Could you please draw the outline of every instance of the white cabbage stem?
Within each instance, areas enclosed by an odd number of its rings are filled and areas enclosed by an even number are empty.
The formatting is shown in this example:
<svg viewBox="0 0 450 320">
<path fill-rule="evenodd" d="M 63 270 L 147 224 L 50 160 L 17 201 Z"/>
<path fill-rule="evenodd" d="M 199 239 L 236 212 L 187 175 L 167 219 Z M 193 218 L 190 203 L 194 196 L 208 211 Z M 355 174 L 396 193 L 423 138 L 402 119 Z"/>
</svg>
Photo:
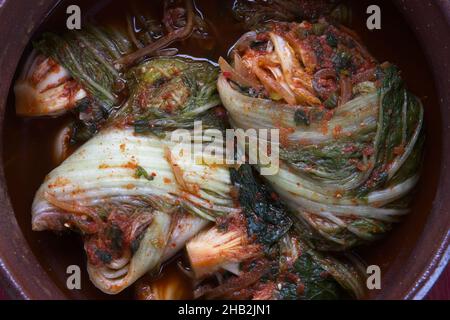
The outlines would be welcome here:
<svg viewBox="0 0 450 320">
<path fill-rule="evenodd" d="M 188 204 L 195 204 L 207 216 L 214 220 L 210 212 L 216 210 L 230 212 L 235 212 L 234 208 L 224 207 L 223 203 L 231 205 L 231 183 L 228 169 L 220 166 L 209 166 L 195 163 L 196 156 L 177 157 L 174 153 L 169 162 L 167 155 L 167 150 L 174 149 L 176 145 L 170 141 L 157 138 L 151 135 L 145 136 L 138 136 L 134 135 L 133 129 L 108 129 L 96 136 L 78 150 L 60 166 L 51 172 L 37 194 L 33 207 L 33 224 L 35 229 L 40 230 L 45 229 L 40 220 L 41 215 L 49 211 L 46 204 L 45 194 L 49 193 L 62 202 L 77 202 L 86 207 L 97 206 L 109 200 L 127 203 L 133 203 L 137 198 L 144 202 L 155 197 L 161 197 L 165 202 L 173 204 L 179 201 Z M 137 167 L 143 168 L 153 178 L 150 180 L 136 176 Z M 209 197 L 208 201 L 203 201 L 191 191 L 202 191 L 208 193 Z M 174 173 L 173 166 L 179 168 Z"/>
<path fill-rule="evenodd" d="M 295 116 L 296 108 L 285 104 L 267 99 L 255 98 L 247 96 L 232 87 L 229 81 L 221 74 L 218 83 L 218 87 L 221 98 L 224 105 L 227 109 L 233 122 L 236 127 L 244 129 L 265 129 L 292 128 L 293 132 L 288 135 L 288 140 L 295 144 L 309 145 L 327 142 L 335 138 L 333 134 L 334 128 L 338 127 L 342 128 L 341 134 L 342 136 L 354 134 L 360 131 L 366 131 L 377 126 L 379 98 L 378 94 L 374 93 L 356 98 L 336 110 L 336 112 L 331 120 L 326 123 L 326 128 L 322 123 L 312 124 L 309 126 L 295 124 Z"/>
<path fill-rule="evenodd" d="M 99 220 L 98 212 L 107 207 L 148 209 L 148 220 L 144 216 L 133 224 L 130 233 L 135 234 L 140 227 L 149 223 L 137 251 L 133 254 L 126 250 L 123 256 L 106 265 L 95 266 L 89 262 L 89 272 L 92 282 L 106 293 L 116 294 L 123 290 L 143 275 L 174 256 L 183 246 L 190 239 L 203 229 L 218 216 L 231 214 L 239 211 L 235 206 L 231 197 L 232 190 L 229 171 L 226 167 L 201 165 L 194 160 L 200 155 L 195 153 L 198 148 L 193 148 L 193 154 L 182 156 L 176 152 L 179 146 L 168 139 L 162 139 L 150 134 L 145 136 L 135 135 L 133 129 L 106 128 L 80 148 L 57 168 L 50 173 L 36 195 L 32 210 L 32 224 L 34 230 L 62 230 L 66 228 L 77 228 L 73 224 L 75 218 L 88 223 Z M 136 175 L 144 170 L 146 176 Z M 202 194 L 207 195 L 207 199 L 202 199 Z"/>
<path fill-rule="evenodd" d="M 130 260 L 128 264 L 117 270 L 106 267 L 98 267 L 88 263 L 88 271 L 91 280 L 97 288 L 108 294 L 118 294 L 136 281 L 147 272 L 155 268 L 158 264 L 162 263 L 161 258 L 167 245 L 171 222 L 171 215 L 161 212 L 155 212 L 152 224 L 148 227 L 137 251 Z"/>
<path fill-rule="evenodd" d="M 32 117 L 47 116 L 57 116 L 62 114 L 75 107 L 78 102 L 87 97 L 86 91 L 72 78 L 67 70 L 52 59 L 44 56 L 33 53 L 30 57 L 24 68 L 22 75 L 17 81 L 14 88 L 16 99 L 16 113 L 20 116 Z"/>
<path fill-rule="evenodd" d="M 259 245 L 251 244 L 245 230 L 238 229 L 227 231 L 220 231 L 217 226 L 198 235 L 187 243 L 186 248 L 191 263 L 191 267 L 197 279 L 201 279 L 211 275 L 221 270 L 226 270 L 239 275 L 239 263 L 244 261 L 259 254 L 260 250 Z"/>
</svg>

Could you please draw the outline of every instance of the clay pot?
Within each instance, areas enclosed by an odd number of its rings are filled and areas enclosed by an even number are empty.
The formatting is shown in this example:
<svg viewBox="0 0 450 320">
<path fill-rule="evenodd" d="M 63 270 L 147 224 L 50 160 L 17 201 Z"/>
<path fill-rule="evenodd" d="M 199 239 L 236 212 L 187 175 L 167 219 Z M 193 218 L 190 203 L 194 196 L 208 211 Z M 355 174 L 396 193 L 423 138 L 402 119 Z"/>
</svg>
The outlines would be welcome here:
<svg viewBox="0 0 450 320">
<path fill-rule="evenodd" d="M 383 269 L 382 290 L 371 292 L 369 298 L 380 299 L 421 299 L 426 295 L 450 259 L 450 77 L 450 3 L 446 0 L 425 1 L 421 0 L 394 0 L 398 10 L 402 14 L 395 17 L 384 17 L 391 27 L 395 27 L 398 19 L 407 22 L 421 46 L 423 61 L 417 61 L 417 65 L 423 66 L 427 71 L 420 80 L 435 91 L 430 101 L 425 101 L 427 117 L 427 150 L 422 178 L 412 212 L 386 239 L 373 247 L 360 249 L 361 253 L 371 263 L 379 264 Z M 0 285 L 11 298 L 26 299 L 51 299 L 94 298 L 95 294 L 85 292 L 71 293 L 64 289 L 64 278 L 50 270 L 42 263 L 38 246 L 30 243 L 30 237 L 26 237 L 17 220 L 11 203 L 5 178 L 3 162 L 0 157 Z M 3 150 L 4 142 L 5 112 L 13 78 L 22 55 L 33 34 L 57 4 L 57 0 L 22 1 L 12 0 L 2 0 L 0 4 L 0 69 L 2 73 L 0 79 L 0 144 Z M 58 260 L 58 256 L 46 258 Z"/>
</svg>

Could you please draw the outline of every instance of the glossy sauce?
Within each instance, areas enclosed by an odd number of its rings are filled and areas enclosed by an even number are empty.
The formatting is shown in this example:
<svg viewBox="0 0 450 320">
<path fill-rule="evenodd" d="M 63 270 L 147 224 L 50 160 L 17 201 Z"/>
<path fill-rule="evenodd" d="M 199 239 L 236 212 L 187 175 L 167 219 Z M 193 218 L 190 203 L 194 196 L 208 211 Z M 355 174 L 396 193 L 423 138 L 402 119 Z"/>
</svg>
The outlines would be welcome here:
<svg viewBox="0 0 450 320">
<path fill-rule="evenodd" d="M 391 262 L 396 255 L 402 255 L 406 257 L 411 253 L 405 248 L 412 248 L 419 235 L 432 204 L 439 175 L 438 169 L 441 156 L 440 125 L 429 125 L 439 122 L 439 115 L 432 77 L 421 49 L 411 30 L 392 4 L 385 1 L 348 0 L 353 10 L 353 22 L 351 27 L 356 30 L 371 53 L 380 61 L 389 61 L 399 66 L 411 91 L 421 98 L 425 106 L 425 116 L 427 125 L 427 142 L 426 159 L 424 167 L 425 184 L 420 184 L 418 191 L 420 195 L 414 203 L 413 212 L 382 241 L 368 248 L 361 248 L 359 252 L 369 264 L 379 264 L 388 279 L 389 271 L 402 266 L 392 266 Z M 65 128 L 71 119 L 70 115 L 54 119 L 24 119 L 16 117 L 14 109 L 14 97 L 11 91 L 5 118 L 5 137 L 3 153 L 6 177 L 11 201 L 17 218 L 25 236 L 40 262 L 61 289 L 67 292 L 68 297 L 82 299 L 100 299 L 113 298 L 102 294 L 90 283 L 85 267 L 85 257 L 82 242 L 76 235 L 70 234 L 59 236 L 49 232 L 31 232 L 31 206 L 35 193 L 48 173 L 59 164 L 54 155 L 54 143 L 59 132 Z M 179 48 L 181 54 L 217 61 L 220 56 L 226 56 L 229 49 L 245 31 L 234 19 L 231 11 L 233 0 L 196 0 L 196 7 L 213 27 L 209 29 L 213 38 L 203 41 L 192 39 L 170 46 Z M 116 0 L 91 1 L 83 0 L 75 2 L 82 7 L 83 19 L 100 22 L 121 23 L 125 21 L 124 14 L 128 9 L 129 4 Z M 62 1 L 35 36 L 37 39 L 42 31 L 64 32 L 65 28 L 66 7 L 75 1 Z M 66 268 L 73 264 L 81 266 L 83 279 L 81 291 L 68 291 L 65 286 L 66 280 Z M 372 4 L 378 4 L 382 9 L 382 30 L 370 31 L 366 28 L 366 7 Z M 149 9 L 159 20 L 162 15 L 161 1 L 126 1 Z M 117 298 L 133 298 L 133 289 L 129 288 Z M 159 277 L 165 277 L 164 272 Z"/>
</svg>

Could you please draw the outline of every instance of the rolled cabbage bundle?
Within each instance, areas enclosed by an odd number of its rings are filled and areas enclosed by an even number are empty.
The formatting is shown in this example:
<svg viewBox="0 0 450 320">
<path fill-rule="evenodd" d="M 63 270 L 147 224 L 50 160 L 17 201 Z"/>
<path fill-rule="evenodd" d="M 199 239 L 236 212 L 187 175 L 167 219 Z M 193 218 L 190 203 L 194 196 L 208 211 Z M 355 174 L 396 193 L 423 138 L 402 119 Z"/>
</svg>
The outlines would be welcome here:
<svg viewBox="0 0 450 320">
<path fill-rule="evenodd" d="M 35 231 L 71 229 L 82 234 L 88 259 L 88 269 L 92 282 L 105 293 L 115 294 L 125 289 L 146 273 L 153 270 L 176 253 L 187 241 L 215 219 L 238 211 L 231 197 L 231 183 L 229 170 L 219 165 L 206 165 L 207 161 L 202 161 L 204 143 L 209 137 L 192 133 L 189 141 L 172 141 L 171 132 L 177 128 L 185 128 L 189 133 L 195 118 L 205 119 L 204 124 L 214 126 L 211 108 L 220 104 L 216 88 L 218 70 L 209 63 L 180 58 L 157 58 L 144 63 L 126 73 L 132 94 L 127 103 L 111 116 L 103 129 L 58 167 L 50 173 L 37 193 L 32 208 L 32 224 Z M 193 150 L 184 154 L 179 150 Z"/>
<path fill-rule="evenodd" d="M 122 103 L 127 94 L 127 86 L 124 68 L 151 56 L 172 56 L 178 53 L 177 49 L 167 47 L 174 42 L 189 37 L 198 26 L 196 18 L 198 13 L 194 11 L 191 0 L 165 1 L 163 18 L 156 19 L 150 11 L 132 5 L 133 11 L 127 14 L 126 28 L 115 25 L 106 25 L 87 24 L 80 30 L 66 32 L 62 34 L 44 33 L 40 39 L 33 43 L 34 51 L 28 58 L 23 71 L 15 86 L 16 98 L 16 108 L 18 115 L 31 117 L 50 116 L 57 116 L 72 110 L 81 113 L 80 119 L 87 125 L 92 132 L 96 131 L 116 106 Z"/>
<path fill-rule="evenodd" d="M 198 284 L 194 296 L 216 299 L 292 300 L 336 299 L 348 297 L 362 298 L 365 293 L 364 271 L 360 262 L 350 255 L 346 257 L 335 257 L 329 254 L 322 254 L 315 250 L 301 237 L 297 236 L 292 228 L 292 222 L 283 204 L 270 187 L 259 180 L 249 165 L 242 165 L 238 170 L 232 169 L 231 173 L 233 185 L 237 188 L 238 199 L 242 209 L 241 214 L 233 214 L 221 219 L 218 225 L 201 233 L 189 241 L 186 248 L 189 259 L 192 276 Z"/>
<path fill-rule="evenodd" d="M 34 43 L 35 50 L 29 57 L 22 74 L 15 86 L 17 113 L 22 116 L 57 116 L 77 107 L 87 108 L 89 106 L 100 113 L 109 113 L 113 107 L 120 103 L 120 92 L 124 87 L 124 80 L 122 75 L 114 66 L 114 61 L 125 54 L 133 51 L 133 45 L 128 36 L 119 29 L 107 28 L 89 25 L 81 31 L 68 32 L 61 36 L 51 33 L 44 34 L 40 40 Z"/>
<path fill-rule="evenodd" d="M 354 32 L 341 25 L 334 25 L 321 18 L 316 22 L 291 23 L 273 22 L 244 35 L 232 50 L 232 65 L 223 59 L 219 60 L 222 71 L 218 84 L 219 93 L 235 128 L 248 129 L 279 129 L 280 168 L 277 174 L 265 177 L 288 205 L 296 219 L 298 230 L 318 248 L 328 250 L 342 250 L 377 239 L 384 234 L 407 212 L 411 193 L 418 181 L 423 143 L 423 108 L 419 99 L 407 91 L 397 68 L 387 63 L 379 64 L 361 43 Z"/>
</svg>

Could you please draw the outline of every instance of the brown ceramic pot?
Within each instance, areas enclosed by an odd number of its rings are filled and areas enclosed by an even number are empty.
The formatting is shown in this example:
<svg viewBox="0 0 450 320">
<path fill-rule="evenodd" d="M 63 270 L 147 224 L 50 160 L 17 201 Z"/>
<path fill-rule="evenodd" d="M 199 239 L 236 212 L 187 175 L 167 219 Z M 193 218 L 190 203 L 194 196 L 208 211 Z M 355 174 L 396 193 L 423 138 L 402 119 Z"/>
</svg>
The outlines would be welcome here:
<svg viewBox="0 0 450 320">
<path fill-rule="evenodd" d="M 382 265 L 383 275 L 382 290 L 372 292 L 368 298 L 383 299 L 420 299 L 424 297 L 439 276 L 450 258 L 450 89 L 450 2 L 446 0 L 393 0 L 399 11 L 407 22 L 421 46 L 424 61 L 417 61 L 418 64 L 427 64 L 428 73 L 423 75 L 423 83 L 432 87 L 435 92 L 435 97 L 429 101 L 433 106 L 427 109 L 427 151 L 423 175 L 412 213 L 389 237 L 373 248 L 368 256 L 368 261 Z M 67 293 L 48 268 L 39 262 L 39 250 L 33 250 L 20 228 L 12 208 L 4 173 L 2 161 L 0 157 L 0 285 L 11 298 L 26 299 L 54 299 L 89 298 L 93 296 L 82 293 L 75 295 Z M 3 150 L 4 140 L 4 116 L 13 77 L 22 54 L 33 34 L 59 1 L 55 0 L 30 1 L 26 0 L 0 0 L 0 130 L 0 145 Z M 395 29 L 396 22 L 390 20 L 389 25 Z"/>
</svg>

